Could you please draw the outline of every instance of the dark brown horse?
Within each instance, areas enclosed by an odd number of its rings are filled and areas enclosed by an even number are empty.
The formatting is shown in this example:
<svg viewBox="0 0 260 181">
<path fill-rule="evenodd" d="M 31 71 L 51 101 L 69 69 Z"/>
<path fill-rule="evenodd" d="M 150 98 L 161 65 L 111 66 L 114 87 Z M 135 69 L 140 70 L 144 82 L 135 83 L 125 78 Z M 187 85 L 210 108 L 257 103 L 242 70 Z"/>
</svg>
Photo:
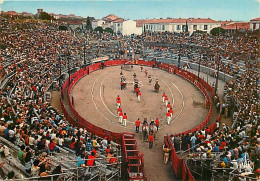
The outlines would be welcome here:
<svg viewBox="0 0 260 181">
<path fill-rule="evenodd" d="M 154 86 L 155 91 L 158 93 L 159 91 L 160 86 L 158 82 L 156 82 Z"/>
</svg>

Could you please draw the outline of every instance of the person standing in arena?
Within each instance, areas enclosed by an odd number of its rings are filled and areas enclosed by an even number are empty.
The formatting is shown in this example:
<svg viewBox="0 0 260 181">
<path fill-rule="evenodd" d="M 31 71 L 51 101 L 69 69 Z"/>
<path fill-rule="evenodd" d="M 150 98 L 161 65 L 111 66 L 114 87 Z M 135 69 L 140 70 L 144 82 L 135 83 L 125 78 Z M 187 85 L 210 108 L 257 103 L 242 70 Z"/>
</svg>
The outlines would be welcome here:
<svg viewBox="0 0 260 181">
<path fill-rule="evenodd" d="M 139 87 L 137 86 L 135 90 L 136 94 L 137 97 L 138 95 L 139 90 L 140 91 Z"/>
<path fill-rule="evenodd" d="M 169 159 L 169 152 L 171 151 L 170 147 L 169 149 L 167 145 L 163 145 L 164 159 L 164 163 L 167 164 Z"/>
<path fill-rule="evenodd" d="M 169 110 L 166 115 L 167 123 L 168 124 L 170 124 L 171 119 L 171 115 Z"/>
<path fill-rule="evenodd" d="M 118 116 L 121 111 L 122 113 L 122 109 L 120 105 L 117 110 L 117 112 Z"/>
<path fill-rule="evenodd" d="M 141 122 L 139 118 L 138 119 L 135 123 L 136 127 L 136 133 L 140 132 L 139 131 L 139 129 Z"/>
<path fill-rule="evenodd" d="M 118 109 L 121 105 L 121 102 L 120 97 L 117 97 L 116 101 L 117 103 L 117 107 Z M 119 99 L 118 100 L 118 98 L 119 98 Z"/>
<path fill-rule="evenodd" d="M 116 99 L 116 101 L 119 100 L 121 100 L 120 96 L 118 95 Z"/>
<path fill-rule="evenodd" d="M 167 112 L 170 110 L 171 106 L 170 102 L 168 102 L 167 107 Z"/>
<path fill-rule="evenodd" d="M 157 128 L 157 132 L 158 131 L 159 125 L 159 119 L 157 118 L 156 117 L 155 124 Z"/>
<path fill-rule="evenodd" d="M 171 106 L 169 111 L 171 115 L 171 120 L 173 116 L 173 110 Z"/>
<path fill-rule="evenodd" d="M 165 99 L 165 106 L 169 105 L 168 104 L 168 97 L 166 95 L 164 101 Z"/>
<path fill-rule="evenodd" d="M 162 96 L 162 98 L 163 104 L 165 102 L 165 98 L 166 96 L 165 91 Z"/>
<path fill-rule="evenodd" d="M 120 83 L 121 89 L 122 91 L 123 89 L 123 83 L 122 79 Z"/>
<path fill-rule="evenodd" d="M 141 100 L 141 92 L 140 91 L 137 93 L 138 97 L 138 102 L 142 101 Z"/>
<path fill-rule="evenodd" d="M 121 110 L 119 113 L 119 121 L 122 125 L 123 121 L 123 112 Z"/>
<path fill-rule="evenodd" d="M 123 118 L 123 126 L 127 127 L 126 126 L 127 121 L 127 117 L 126 113 L 124 113 Z"/>
<path fill-rule="evenodd" d="M 148 139 L 149 145 L 149 149 L 151 149 L 153 147 L 154 137 L 152 133 L 151 132 Z"/>
</svg>

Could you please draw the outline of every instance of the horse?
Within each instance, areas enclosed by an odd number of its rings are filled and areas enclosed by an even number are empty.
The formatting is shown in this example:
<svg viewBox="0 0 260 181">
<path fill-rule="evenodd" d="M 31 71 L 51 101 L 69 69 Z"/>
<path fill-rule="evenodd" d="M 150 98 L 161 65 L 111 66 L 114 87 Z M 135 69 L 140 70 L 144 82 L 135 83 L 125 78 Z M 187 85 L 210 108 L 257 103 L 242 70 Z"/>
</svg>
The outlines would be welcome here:
<svg viewBox="0 0 260 181">
<path fill-rule="evenodd" d="M 148 140 L 149 130 L 149 126 L 147 124 L 143 124 L 142 129 L 143 137 L 143 141 L 146 137 Z"/>
<path fill-rule="evenodd" d="M 149 128 L 149 132 L 152 133 L 153 133 L 155 139 L 156 136 L 157 130 L 157 129 L 156 125 L 152 124 L 151 124 Z"/>
<path fill-rule="evenodd" d="M 159 91 L 160 86 L 158 82 L 156 82 L 154 86 L 155 91 L 158 93 Z"/>
</svg>

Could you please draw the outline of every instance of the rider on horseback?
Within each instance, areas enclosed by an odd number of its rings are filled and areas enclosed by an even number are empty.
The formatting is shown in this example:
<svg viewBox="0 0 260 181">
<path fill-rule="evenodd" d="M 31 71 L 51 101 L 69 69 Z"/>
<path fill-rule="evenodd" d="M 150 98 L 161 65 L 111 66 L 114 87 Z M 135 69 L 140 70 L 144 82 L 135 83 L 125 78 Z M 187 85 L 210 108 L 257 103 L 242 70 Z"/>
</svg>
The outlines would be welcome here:
<svg viewBox="0 0 260 181">
<path fill-rule="evenodd" d="M 156 84 L 155 82 L 154 88 L 156 92 L 160 92 L 159 91 L 160 86 L 158 82 L 159 82 L 157 78 L 156 80 Z"/>
</svg>

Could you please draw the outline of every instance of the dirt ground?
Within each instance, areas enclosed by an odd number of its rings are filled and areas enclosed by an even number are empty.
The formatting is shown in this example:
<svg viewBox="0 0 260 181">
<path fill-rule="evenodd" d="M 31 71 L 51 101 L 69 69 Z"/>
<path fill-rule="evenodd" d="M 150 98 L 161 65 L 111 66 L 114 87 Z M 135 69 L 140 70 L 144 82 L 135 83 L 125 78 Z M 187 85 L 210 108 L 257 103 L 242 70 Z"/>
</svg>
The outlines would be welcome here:
<svg viewBox="0 0 260 181">
<path fill-rule="evenodd" d="M 160 69 L 153 69 L 149 67 L 145 67 L 142 73 L 139 66 L 134 66 L 134 68 L 129 70 L 123 70 L 123 74 L 127 80 L 127 90 L 120 90 L 120 66 L 113 67 L 108 67 L 103 70 L 96 71 L 80 80 L 74 87 L 71 94 L 74 98 L 75 108 L 81 116 L 85 118 L 92 123 L 103 128 L 116 132 L 135 132 L 135 122 L 139 117 L 142 122 L 144 118 L 148 118 L 148 122 L 158 117 L 160 121 L 160 129 L 156 137 L 157 138 L 152 149 L 148 149 L 148 143 L 142 141 L 142 136 L 140 132 L 136 134 L 139 150 L 144 153 L 145 167 L 145 172 L 149 180 L 153 181 L 158 180 L 173 180 L 169 162 L 167 166 L 163 162 L 163 155 L 162 148 L 164 135 L 173 133 L 177 133 L 188 130 L 198 125 L 203 121 L 207 114 L 208 110 L 204 108 L 204 96 L 197 88 L 187 81 L 175 75 L 172 75 Z M 117 95 L 121 95 L 122 107 L 123 112 L 127 113 L 128 119 L 127 126 L 123 127 L 118 121 L 116 114 L 116 99 Z M 170 125 L 166 125 L 166 108 L 162 101 L 162 95 L 164 91 L 169 98 L 169 102 L 173 105 L 174 112 L 172 121 Z M 137 98 L 133 90 L 133 73 L 136 73 L 142 95 L 140 104 L 138 103 Z M 159 79 L 160 89 L 159 93 L 156 93 L 153 88 L 156 79 Z M 148 84 L 148 79 L 145 74 L 146 69 L 152 76 L 153 81 L 151 85 Z"/>
</svg>

